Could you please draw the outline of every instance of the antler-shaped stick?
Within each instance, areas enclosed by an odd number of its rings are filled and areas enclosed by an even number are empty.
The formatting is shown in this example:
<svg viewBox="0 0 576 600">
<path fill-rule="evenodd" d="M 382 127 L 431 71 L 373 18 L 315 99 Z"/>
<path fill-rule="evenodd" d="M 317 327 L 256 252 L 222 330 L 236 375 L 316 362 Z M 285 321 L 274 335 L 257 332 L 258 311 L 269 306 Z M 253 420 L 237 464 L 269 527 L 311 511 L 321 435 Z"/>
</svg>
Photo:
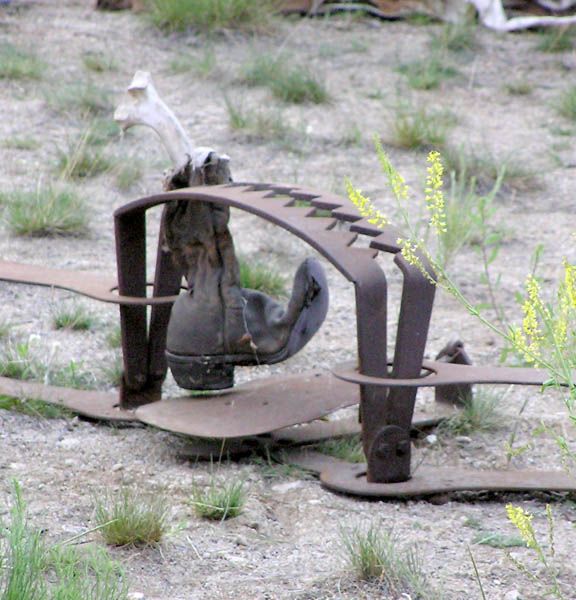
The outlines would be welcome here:
<svg viewBox="0 0 576 600">
<path fill-rule="evenodd" d="M 576 23 L 576 15 L 558 17 L 552 16 L 534 16 L 518 17 L 510 19 L 507 18 L 502 4 L 502 0 L 468 0 L 468 2 L 474 5 L 478 12 L 481 22 L 488 28 L 498 31 L 506 32 L 541 26 L 564 26 L 571 25 Z M 570 1 L 558 3 L 561 8 L 571 7 L 575 2 Z"/>
<path fill-rule="evenodd" d="M 150 73 L 143 71 L 137 71 L 128 87 L 125 99 L 115 110 L 114 119 L 124 130 L 136 125 L 144 125 L 153 129 L 159 136 L 171 159 L 176 172 L 183 168 L 190 160 L 194 169 L 202 167 L 214 149 L 203 147 L 195 147 L 173 112 L 160 97 L 154 86 Z"/>
</svg>

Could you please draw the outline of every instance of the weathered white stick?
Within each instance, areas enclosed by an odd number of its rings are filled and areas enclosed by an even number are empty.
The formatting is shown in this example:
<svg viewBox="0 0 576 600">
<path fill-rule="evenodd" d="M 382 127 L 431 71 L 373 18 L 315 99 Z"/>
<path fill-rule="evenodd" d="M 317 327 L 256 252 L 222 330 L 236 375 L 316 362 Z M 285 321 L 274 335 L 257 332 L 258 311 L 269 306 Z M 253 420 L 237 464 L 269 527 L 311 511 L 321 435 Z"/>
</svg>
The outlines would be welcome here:
<svg viewBox="0 0 576 600">
<path fill-rule="evenodd" d="M 507 32 L 524 29 L 532 27 L 547 26 L 559 26 L 576 24 L 576 15 L 560 17 L 548 16 L 533 16 L 519 17 L 508 19 L 503 8 L 501 0 L 467 0 L 477 9 L 481 22 L 487 27 L 496 31 Z"/>
<path fill-rule="evenodd" d="M 190 159 L 194 168 L 199 168 L 203 166 L 213 150 L 206 147 L 195 147 L 173 112 L 160 97 L 153 84 L 150 73 L 143 71 L 137 71 L 127 89 L 127 93 L 123 101 L 116 109 L 114 115 L 114 119 L 124 130 L 136 125 L 143 125 L 154 129 L 159 136 L 171 159 L 176 171 L 183 168 Z"/>
</svg>

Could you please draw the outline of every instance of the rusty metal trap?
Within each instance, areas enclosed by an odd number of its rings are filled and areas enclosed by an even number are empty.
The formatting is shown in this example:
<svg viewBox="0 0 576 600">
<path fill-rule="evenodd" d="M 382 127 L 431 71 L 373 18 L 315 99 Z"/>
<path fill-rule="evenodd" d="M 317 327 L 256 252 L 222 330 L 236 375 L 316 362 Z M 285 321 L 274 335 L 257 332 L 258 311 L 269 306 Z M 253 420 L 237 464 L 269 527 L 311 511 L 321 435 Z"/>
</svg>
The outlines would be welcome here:
<svg viewBox="0 0 576 600">
<path fill-rule="evenodd" d="M 437 401 L 453 406 L 462 395 L 471 394 L 471 384 L 488 383 L 540 385 L 548 378 L 544 370 L 472 366 L 460 344 L 435 361 L 423 360 L 436 289 L 427 278 L 403 258 L 397 243 L 400 233 L 390 225 L 380 229 L 361 218 L 349 199 L 283 184 L 229 184 L 180 188 L 129 203 L 114 212 L 118 279 L 0 261 L 0 281 L 60 288 L 119 306 L 124 370 L 120 394 L 73 390 L 0 377 L 0 394 L 27 396 L 63 405 L 80 414 L 97 420 L 138 421 L 194 437 L 228 439 L 240 449 L 244 440 L 302 443 L 361 430 L 366 465 L 353 465 L 317 453 L 295 449 L 287 459 L 319 473 L 323 485 L 330 490 L 366 497 L 406 497 L 467 490 L 543 490 L 576 491 L 576 480 L 562 472 L 524 471 L 474 471 L 451 467 L 411 469 L 411 429 L 424 420 L 414 408 L 419 387 L 435 387 Z M 233 366 L 253 363 L 240 351 L 226 350 L 215 356 L 204 350 L 180 351 L 181 320 L 197 313 L 191 305 L 201 288 L 182 290 L 183 272 L 165 242 L 165 227 L 171 211 L 203 206 L 221 210 L 235 208 L 255 215 L 299 237 L 329 262 L 355 287 L 358 364 L 334 366 L 330 373 L 318 370 L 292 375 L 278 375 L 233 387 Z M 278 362 L 302 347 L 321 324 L 326 313 L 328 292 L 317 264 L 308 262 L 302 270 L 298 308 L 263 362 Z M 387 357 L 387 279 L 375 257 L 380 253 L 391 254 L 403 281 L 394 354 Z M 146 211 L 164 204 L 153 282 L 148 281 L 146 270 Z M 181 388 L 212 390 L 209 396 L 162 397 L 162 385 L 169 366 Z M 360 420 L 323 422 L 319 419 L 342 408 L 358 405 Z M 263 317 L 257 312 L 246 343 L 257 348 L 257 328 Z M 240 302 L 257 307 L 263 299 L 243 290 Z M 210 320 L 210 306 L 199 306 L 201 320 Z M 356 244 L 361 237 L 368 238 L 368 246 Z M 182 343 L 196 340 L 192 331 Z M 229 332 L 232 322 L 226 322 L 221 329 Z"/>
</svg>

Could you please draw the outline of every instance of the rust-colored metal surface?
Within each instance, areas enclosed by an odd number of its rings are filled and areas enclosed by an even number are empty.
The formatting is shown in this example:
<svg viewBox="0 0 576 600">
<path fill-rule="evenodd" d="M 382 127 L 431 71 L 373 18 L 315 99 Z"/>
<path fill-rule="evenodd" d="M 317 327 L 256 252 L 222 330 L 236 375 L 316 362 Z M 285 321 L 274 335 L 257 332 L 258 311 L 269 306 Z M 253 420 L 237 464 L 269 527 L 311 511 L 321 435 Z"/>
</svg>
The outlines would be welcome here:
<svg viewBox="0 0 576 600">
<path fill-rule="evenodd" d="M 298 428 L 294 425 L 313 421 L 340 408 L 359 403 L 361 433 L 368 465 L 359 467 L 315 456 L 324 485 L 332 490 L 365 496 L 416 496 L 449 491 L 485 489 L 495 490 L 574 489 L 574 481 L 561 473 L 505 472 L 473 472 L 454 469 L 411 469 L 410 429 L 415 425 L 415 400 L 419 386 L 448 386 L 448 390 L 477 383 L 495 383 L 541 385 L 547 378 L 546 372 L 530 369 L 480 367 L 440 360 L 423 360 L 436 286 L 416 268 L 404 261 L 397 242 L 402 233 L 390 226 L 380 229 L 363 219 L 348 199 L 289 185 L 269 184 L 229 184 L 180 189 L 130 202 L 114 214 L 119 282 L 62 271 L 0 262 L 0 280 L 59 287 L 120 306 L 124 370 L 120 399 L 107 394 L 66 390 L 0 379 L 0 393 L 37 397 L 59 403 L 93 418 L 139 420 L 173 431 L 201 437 L 232 438 L 268 436 L 259 440 L 305 442 L 334 433 L 338 426 L 315 423 Z M 252 213 L 296 235 L 324 257 L 356 288 L 357 365 L 334 368 L 334 376 L 323 372 L 273 377 L 239 386 L 235 389 L 208 397 L 161 399 L 162 383 L 166 374 L 166 334 L 171 305 L 180 290 L 182 277 L 165 248 L 160 231 L 151 298 L 146 270 L 146 210 L 175 202 L 198 202 L 219 204 Z M 404 280 L 393 356 L 387 357 L 387 280 L 379 263 L 373 259 L 381 252 L 391 254 Z M 369 247 L 355 245 L 360 236 L 368 236 Z M 347 424 L 344 431 L 357 431 L 357 426 Z"/>
<path fill-rule="evenodd" d="M 336 492 L 364 497 L 415 497 L 444 493 L 487 490 L 496 491 L 528 492 L 546 490 L 576 492 L 576 479 L 563 471 L 513 470 L 501 471 L 493 470 L 489 471 L 469 470 L 453 467 L 436 468 L 420 466 L 407 481 L 385 484 L 368 482 L 366 476 L 366 465 L 352 465 L 342 461 L 335 463 L 333 458 L 330 465 L 325 468 L 318 459 L 315 466 L 321 470 L 320 477 L 322 483 L 326 488 Z"/>
<path fill-rule="evenodd" d="M 493 367 L 455 364 L 438 361 L 423 360 L 422 365 L 422 373 L 417 377 L 409 379 L 405 378 L 383 377 L 372 377 L 359 373 L 357 368 L 350 363 L 338 366 L 332 372 L 339 379 L 361 385 L 371 385 L 385 387 L 434 387 L 444 385 L 469 384 L 498 384 L 541 385 L 550 378 L 549 373 L 543 369 L 539 369 L 515 367 Z"/>
<path fill-rule="evenodd" d="M 98 420 L 115 421 L 135 421 L 136 417 L 133 412 L 120 408 L 117 394 L 111 393 L 73 389 L 46 385 L 37 382 L 21 381 L 0 376 L 0 394 L 20 398 L 34 399 L 65 407 L 84 416 Z"/>
<path fill-rule="evenodd" d="M 233 438 L 259 435 L 300 423 L 312 421 L 336 410 L 359 403 L 357 386 L 340 381 L 325 373 L 314 371 L 309 373 L 253 381 L 216 395 L 167 399 L 138 408 L 135 413 L 139 420 L 157 427 L 192 436 Z"/>
<path fill-rule="evenodd" d="M 109 303 L 131 305 L 171 305 L 176 297 L 132 297 L 119 295 L 117 291 L 118 287 L 115 278 L 90 273 L 57 269 L 0 260 L 0 281 L 6 281 L 16 283 L 52 287 L 69 291 L 100 301 Z"/>
</svg>

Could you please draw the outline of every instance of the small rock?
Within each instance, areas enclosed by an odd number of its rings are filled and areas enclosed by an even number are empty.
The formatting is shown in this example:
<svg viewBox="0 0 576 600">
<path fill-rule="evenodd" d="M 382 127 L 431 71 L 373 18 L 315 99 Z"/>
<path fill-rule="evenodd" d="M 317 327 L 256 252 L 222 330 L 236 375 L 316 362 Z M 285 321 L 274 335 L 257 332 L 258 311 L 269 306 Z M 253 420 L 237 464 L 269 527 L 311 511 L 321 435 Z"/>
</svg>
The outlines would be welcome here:
<svg viewBox="0 0 576 600">
<path fill-rule="evenodd" d="M 521 600 L 520 592 L 514 589 L 507 592 L 504 597 L 504 600 Z"/>
<path fill-rule="evenodd" d="M 139 592 L 132 592 L 128 593 L 127 598 L 129 600 L 145 600 L 145 596 L 143 593 Z"/>
<path fill-rule="evenodd" d="M 237 536 L 235 541 L 236 545 L 245 547 L 249 546 L 249 542 L 248 541 L 245 537 L 241 536 Z"/>
<path fill-rule="evenodd" d="M 430 434 L 426 436 L 425 441 L 429 446 L 432 446 L 437 444 L 438 440 L 438 436 L 435 434 Z"/>
<path fill-rule="evenodd" d="M 124 465 L 121 463 L 117 463 L 112 466 L 112 470 L 113 472 L 117 472 L 122 470 L 124 469 Z"/>
<path fill-rule="evenodd" d="M 456 443 L 463 446 L 471 444 L 472 440 L 470 437 L 466 436 L 456 436 L 455 439 Z"/>
</svg>

